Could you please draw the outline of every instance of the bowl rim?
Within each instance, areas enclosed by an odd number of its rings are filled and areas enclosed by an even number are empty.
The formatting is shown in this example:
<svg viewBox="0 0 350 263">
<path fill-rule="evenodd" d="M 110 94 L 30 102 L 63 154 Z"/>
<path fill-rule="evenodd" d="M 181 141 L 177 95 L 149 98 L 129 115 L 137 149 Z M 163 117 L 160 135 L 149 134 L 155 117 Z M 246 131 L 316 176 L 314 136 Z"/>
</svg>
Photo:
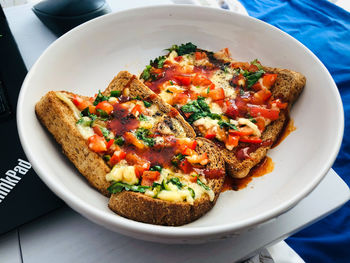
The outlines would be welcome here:
<svg viewBox="0 0 350 263">
<path fill-rule="evenodd" d="M 265 22 L 255 18 L 225 10 L 207 7 L 190 5 L 183 5 L 165 4 L 142 7 L 138 7 L 124 10 L 102 16 L 89 21 L 79 26 L 68 32 L 59 38 L 50 45 L 37 60 L 28 73 L 22 85 L 17 104 L 17 123 L 20 140 L 25 153 L 37 174 L 52 191 L 77 212 L 106 227 L 121 232 L 140 233 L 153 236 L 173 238 L 198 238 L 198 237 L 232 233 L 238 230 L 244 229 L 259 224 L 276 217 L 282 214 L 294 206 L 310 193 L 321 181 L 333 164 L 340 149 L 344 130 L 344 115 L 342 103 L 340 95 L 335 83 L 329 72 L 323 64 L 310 50 L 297 40 L 288 34 L 277 28 Z M 338 120 L 340 124 L 337 128 L 337 136 L 334 141 L 336 142 L 331 149 L 328 161 L 323 164 L 317 175 L 305 188 L 288 201 L 286 201 L 264 213 L 245 220 L 213 226 L 187 227 L 182 227 L 162 226 L 143 223 L 124 218 L 120 216 L 102 211 L 82 200 L 74 195 L 64 186 L 53 182 L 45 172 L 37 161 L 27 141 L 25 130 L 23 107 L 25 99 L 25 93 L 32 78 L 38 66 L 43 58 L 53 50 L 64 40 L 86 28 L 92 23 L 101 22 L 107 23 L 115 16 L 138 12 L 146 12 L 149 10 L 154 10 L 170 12 L 179 11 L 184 7 L 195 11 L 201 8 L 214 15 L 221 15 L 240 16 L 265 26 L 282 34 L 296 45 L 303 49 L 320 64 L 321 68 L 328 77 L 332 84 L 330 89 L 334 94 L 337 101 Z"/>
</svg>

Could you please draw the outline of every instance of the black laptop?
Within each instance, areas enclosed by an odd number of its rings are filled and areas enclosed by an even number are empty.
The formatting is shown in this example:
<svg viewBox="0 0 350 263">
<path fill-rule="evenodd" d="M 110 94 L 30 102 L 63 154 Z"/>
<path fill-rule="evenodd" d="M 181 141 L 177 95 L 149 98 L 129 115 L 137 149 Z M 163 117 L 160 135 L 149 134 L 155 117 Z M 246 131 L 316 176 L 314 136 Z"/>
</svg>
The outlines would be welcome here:
<svg viewBox="0 0 350 263">
<path fill-rule="evenodd" d="M 15 41 L 11 33 L 2 8 L 0 6 L 0 234 L 15 228 L 22 224 L 34 219 L 52 210 L 62 206 L 62 202 L 45 186 L 35 173 L 27 159 L 22 149 L 18 135 L 16 121 L 16 109 L 19 92 L 27 71 Z"/>
</svg>

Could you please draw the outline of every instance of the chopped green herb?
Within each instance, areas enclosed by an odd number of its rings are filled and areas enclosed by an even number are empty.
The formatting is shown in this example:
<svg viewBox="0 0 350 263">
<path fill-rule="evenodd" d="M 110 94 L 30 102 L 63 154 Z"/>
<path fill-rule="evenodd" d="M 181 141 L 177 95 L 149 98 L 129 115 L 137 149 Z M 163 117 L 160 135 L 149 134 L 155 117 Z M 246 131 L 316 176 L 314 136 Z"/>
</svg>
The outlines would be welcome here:
<svg viewBox="0 0 350 263">
<path fill-rule="evenodd" d="M 158 68 L 163 68 L 164 63 L 166 59 L 166 57 L 164 56 L 159 56 L 159 57 L 152 61 L 151 59 L 150 64 L 151 65 L 152 65 Z"/>
<path fill-rule="evenodd" d="M 197 180 L 197 184 L 204 188 L 204 189 L 208 191 L 209 189 L 210 191 L 210 188 L 202 182 L 201 181 L 198 177 Z"/>
<path fill-rule="evenodd" d="M 93 121 L 90 119 L 81 118 L 75 123 L 78 124 L 85 126 L 91 126 L 91 125 Z"/>
<path fill-rule="evenodd" d="M 209 94 L 210 88 L 208 86 L 207 90 L 207 94 Z"/>
<path fill-rule="evenodd" d="M 140 96 L 138 94 L 138 96 L 131 98 L 133 100 L 142 100 Z"/>
<path fill-rule="evenodd" d="M 240 89 L 240 95 L 243 96 L 244 95 L 244 91 L 241 87 Z"/>
<path fill-rule="evenodd" d="M 253 123 L 257 123 L 256 119 L 254 118 L 249 118 L 249 122 L 250 121 Z"/>
<path fill-rule="evenodd" d="M 190 192 L 193 199 L 195 198 L 195 192 L 192 188 L 188 187 L 189 192 Z"/>
<path fill-rule="evenodd" d="M 119 182 L 113 182 L 107 189 L 108 191 L 113 194 L 118 193 L 124 190 L 129 191 L 138 192 L 142 193 L 147 192 L 145 191 L 151 187 L 147 186 L 135 185 L 130 185 L 125 183 Z"/>
<path fill-rule="evenodd" d="M 107 128 L 103 127 L 100 127 L 100 129 L 104 137 L 108 137 L 110 133 L 110 132 Z"/>
<path fill-rule="evenodd" d="M 148 108 L 152 105 L 152 102 L 144 101 L 143 102 L 145 107 Z"/>
<path fill-rule="evenodd" d="M 260 70 L 263 70 L 263 68 L 261 64 L 259 63 L 257 59 L 256 59 L 251 62 L 249 63 L 256 66 L 258 66 L 256 67 Z"/>
<path fill-rule="evenodd" d="M 105 111 L 101 109 L 98 109 L 96 110 L 99 116 L 103 118 L 107 118 L 110 116 L 106 113 L 108 112 L 105 112 Z"/>
<path fill-rule="evenodd" d="M 111 92 L 110 96 L 113 97 L 120 97 L 122 92 L 119 90 L 115 90 L 111 91 Z"/>
<path fill-rule="evenodd" d="M 223 70 L 225 74 L 229 73 L 228 67 L 226 65 Z"/>
<path fill-rule="evenodd" d="M 108 97 L 103 95 L 100 90 L 99 90 L 98 94 L 94 102 L 93 103 L 94 107 L 95 106 L 99 103 L 103 101 L 106 101 L 110 98 Z"/>
<path fill-rule="evenodd" d="M 81 111 L 81 116 L 89 116 L 90 114 L 89 107 L 87 107 Z"/>
<path fill-rule="evenodd" d="M 139 120 L 142 121 L 147 121 L 148 119 L 145 115 L 141 114 L 139 116 Z"/>
<path fill-rule="evenodd" d="M 151 132 L 147 129 L 142 128 L 138 128 L 136 131 L 136 137 L 140 140 L 144 141 L 144 142 L 146 145 L 151 147 L 154 146 L 155 142 L 154 139 L 149 137 L 150 133 Z"/>
<path fill-rule="evenodd" d="M 156 171 L 161 172 L 162 171 L 162 167 L 158 165 L 154 165 L 156 166 L 153 166 L 149 169 L 152 171 Z"/>
<path fill-rule="evenodd" d="M 147 81 L 147 80 L 151 78 L 151 72 L 150 72 L 152 68 L 152 67 L 151 65 L 147 65 L 144 71 L 142 72 L 141 77 L 143 79 Z"/>
<path fill-rule="evenodd" d="M 182 189 L 183 185 L 180 181 L 179 178 L 175 177 L 172 178 L 168 181 L 170 182 L 178 187 L 178 189 Z"/>
<path fill-rule="evenodd" d="M 169 83 L 172 85 L 174 85 L 173 81 L 170 80 Z"/>
<path fill-rule="evenodd" d="M 121 136 L 116 138 L 115 139 L 114 143 L 120 146 L 121 146 L 125 143 L 125 139 Z"/>
<path fill-rule="evenodd" d="M 178 154 L 174 156 L 171 161 L 174 166 L 177 167 L 178 167 L 179 163 L 185 158 L 185 155 L 179 154 Z"/>
<path fill-rule="evenodd" d="M 222 121 L 222 120 L 218 122 L 218 123 L 222 129 L 223 128 L 225 127 L 233 129 L 238 131 L 238 130 L 237 126 L 228 122 Z"/>
<path fill-rule="evenodd" d="M 246 79 L 247 85 L 247 89 L 250 89 L 260 78 L 265 72 L 264 70 L 259 70 L 259 71 L 252 73 L 251 73 L 245 77 Z"/>
<path fill-rule="evenodd" d="M 176 45 L 173 45 L 171 48 L 167 49 L 169 52 L 176 51 L 179 56 L 183 56 L 183 55 L 192 53 L 196 51 L 197 50 L 197 46 L 190 42 L 189 42 L 185 44 L 181 44 L 180 46 Z"/>
<path fill-rule="evenodd" d="M 104 161 L 108 162 L 110 160 L 111 156 L 109 155 L 103 155 L 103 157 L 102 157 Z"/>
</svg>

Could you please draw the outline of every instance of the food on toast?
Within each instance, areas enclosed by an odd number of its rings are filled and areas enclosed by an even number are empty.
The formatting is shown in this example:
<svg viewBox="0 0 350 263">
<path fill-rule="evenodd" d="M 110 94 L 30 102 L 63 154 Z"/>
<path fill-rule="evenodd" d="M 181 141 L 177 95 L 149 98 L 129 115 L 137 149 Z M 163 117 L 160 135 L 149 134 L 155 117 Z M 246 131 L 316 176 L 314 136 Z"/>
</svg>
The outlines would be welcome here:
<svg viewBox="0 0 350 263">
<path fill-rule="evenodd" d="M 175 109 L 163 102 L 158 96 L 148 89 L 133 75 L 125 71 L 119 73 L 104 92 L 100 92 L 94 97 L 86 97 L 64 91 L 56 92 L 52 91 L 45 95 L 36 105 L 36 113 L 39 119 L 62 147 L 63 151 L 89 183 L 103 194 L 110 197 L 109 205 L 110 209 L 127 218 L 148 223 L 167 225 L 180 225 L 191 222 L 204 214 L 214 205 L 223 185 L 224 175 L 224 162 L 212 142 L 204 138 L 196 138 L 192 128 Z"/>
<path fill-rule="evenodd" d="M 215 53 L 197 48 L 193 43 L 187 43 L 179 46 L 175 45 L 168 49 L 168 54 L 157 58 L 150 62 L 141 75 L 145 85 L 160 96 L 163 100 L 178 109 L 195 130 L 198 136 L 202 136 L 213 141 L 217 145 L 226 164 L 226 172 L 233 177 L 242 178 L 248 175 L 249 171 L 265 157 L 267 152 L 277 139 L 288 120 L 288 114 L 292 104 L 303 90 L 306 80 L 302 74 L 290 70 L 266 67 L 257 60 L 250 62 L 238 62 L 232 59 L 230 53 L 227 48 Z"/>
</svg>

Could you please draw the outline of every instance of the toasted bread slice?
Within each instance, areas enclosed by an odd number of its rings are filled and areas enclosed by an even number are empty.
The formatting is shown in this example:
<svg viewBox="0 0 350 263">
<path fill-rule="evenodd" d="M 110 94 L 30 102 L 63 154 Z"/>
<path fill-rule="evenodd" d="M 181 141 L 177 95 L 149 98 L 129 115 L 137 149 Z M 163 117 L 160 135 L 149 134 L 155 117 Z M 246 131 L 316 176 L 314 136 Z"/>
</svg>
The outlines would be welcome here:
<svg viewBox="0 0 350 263">
<path fill-rule="evenodd" d="M 277 74 L 277 79 L 271 91 L 274 97 L 283 99 L 283 101 L 288 102 L 288 108 L 280 112 L 279 118 L 268 125 L 266 129 L 262 134 L 262 140 L 265 141 L 269 140 L 273 142 L 272 145 L 260 147 L 250 154 L 250 159 L 246 159 L 242 161 L 237 158 L 236 155 L 237 148 L 232 151 L 221 148 L 221 152 L 226 164 L 226 172 L 231 176 L 237 178 L 243 178 L 247 176 L 252 168 L 263 160 L 266 156 L 267 152 L 278 138 L 284 127 L 289 120 L 289 110 L 291 109 L 292 105 L 301 93 L 306 83 L 306 77 L 297 72 L 289 70 L 276 68 L 264 67 L 265 71 L 269 73 L 273 73 Z"/>
<path fill-rule="evenodd" d="M 216 178 L 207 178 L 208 184 L 207 184 L 214 192 L 215 196 L 213 201 L 210 200 L 208 195 L 204 195 L 192 204 L 185 202 L 171 202 L 152 198 L 140 193 L 124 191 L 116 194 L 112 194 L 109 203 L 109 208 L 118 214 L 131 219 L 142 222 L 160 225 L 167 225 L 176 226 L 185 224 L 194 221 L 210 210 L 214 206 L 223 186 L 224 180 L 224 176 Z M 206 168 L 211 169 L 224 169 L 224 162 L 217 150 L 215 144 L 207 139 L 199 137 L 195 139 L 198 143 L 196 149 L 199 154 L 206 152 L 208 154 L 210 161 Z"/>
<path fill-rule="evenodd" d="M 75 118 L 71 108 L 58 97 L 54 91 L 50 91 L 36 104 L 35 109 L 36 114 L 40 121 L 54 137 L 57 142 L 61 145 L 63 152 L 87 180 L 90 184 L 104 195 L 109 196 L 107 189 L 110 184 L 104 176 L 111 170 L 105 162 L 97 153 L 92 151 L 88 148 L 87 143 L 79 131 L 76 126 L 77 119 Z"/>
<path fill-rule="evenodd" d="M 35 111 L 39 120 L 48 130 L 62 147 L 63 153 L 69 158 L 79 171 L 93 187 L 106 196 L 111 196 L 107 189 L 111 185 L 106 179 L 106 174 L 110 173 L 111 169 L 99 154 L 89 149 L 87 142 L 76 126 L 77 119 L 74 115 L 74 111 L 70 105 L 57 95 L 57 92 L 51 91 L 46 94 L 35 106 Z M 109 204 L 111 209 L 121 215 L 139 221 L 156 224 L 171 225 L 180 225 L 193 221 L 205 213 L 214 205 L 223 185 L 224 176 L 220 176 L 213 179 L 209 179 L 207 184 L 213 191 L 215 195 L 211 201 L 208 195 L 204 194 L 192 204 L 185 202 L 174 202 L 157 199 L 149 197 L 142 193 L 129 192 L 125 191 L 117 194 L 113 194 Z M 164 102 L 151 91 L 144 87 L 142 83 L 133 75 L 125 71 L 120 73 L 113 80 L 104 93 L 105 94 L 110 94 L 112 90 L 120 90 L 125 95 L 132 97 L 138 97 L 142 100 L 152 100 L 152 103 L 158 105 L 160 117 L 155 126 L 166 134 L 167 131 L 178 138 L 195 138 L 195 133 L 191 126 L 186 122 L 178 112 Z M 224 162 L 220 155 L 217 154 L 215 146 L 212 142 L 199 138 L 196 151 L 200 154 L 206 152 L 211 163 L 205 168 L 224 170 Z M 74 94 L 62 91 L 58 92 L 73 96 Z M 134 211 L 143 211 L 140 215 Z"/>
<path fill-rule="evenodd" d="M 215 53 L 200 49 L 191 43 L 178 46 L 174 45 L 160 63 L 158 58 L 150 62 L 149 66 L 142 72 L 141 77 L 149 88 L 157 92 L 167 102 L 177 108 L 192 125 L 197 135 L 209 138 L 215 143 L 225 161 L 227 174 L 235 178 L 244 178 L 252 168 L 264 159 L 268 150 L 275 143 L 289 119 L 289 110 L 302 91 L 305 85 L 306 78 L 300 73 L 285 69 L 264 67 L 256 60 L 252 62 L 239 62 L 232 59 L 227 48 Z M 268 107 L 268 102 L 272 93 L 273 98 L 288 104 L 287 109 L 279 108 L 276 103 L 273 109 Z M 252 122 L 257 119 L 246 113 L 251 113 L 249 107 L 256 109 L 255 117 L 263 116 L 264 122 L 262 130 Z M 278 77 L 265 85 L 262 77 L 269 74 Z M 276 107 L 279 111 L 277 118 L 264 116 L 258 110 L 265 110 L 265 114 L 276 113 Z M 240 130 L 238 124 L 254 131 L 246 134 Z M 242 159 L 237 157 L 242 149 L 247 150 Z M 168 95 L 170 89 L 174 90 L 173 94 Z M 268 92 L 258 93 L 268 88 Z M 198 95 L 202 97 L 200 103 L 198 99 Z M 220 125 L 218 120 L 226 122 Z M 259 77 L 251 76 L 256 73 Z M 235 105 L 240 102 L 240 106 Z"/>
</svg>

